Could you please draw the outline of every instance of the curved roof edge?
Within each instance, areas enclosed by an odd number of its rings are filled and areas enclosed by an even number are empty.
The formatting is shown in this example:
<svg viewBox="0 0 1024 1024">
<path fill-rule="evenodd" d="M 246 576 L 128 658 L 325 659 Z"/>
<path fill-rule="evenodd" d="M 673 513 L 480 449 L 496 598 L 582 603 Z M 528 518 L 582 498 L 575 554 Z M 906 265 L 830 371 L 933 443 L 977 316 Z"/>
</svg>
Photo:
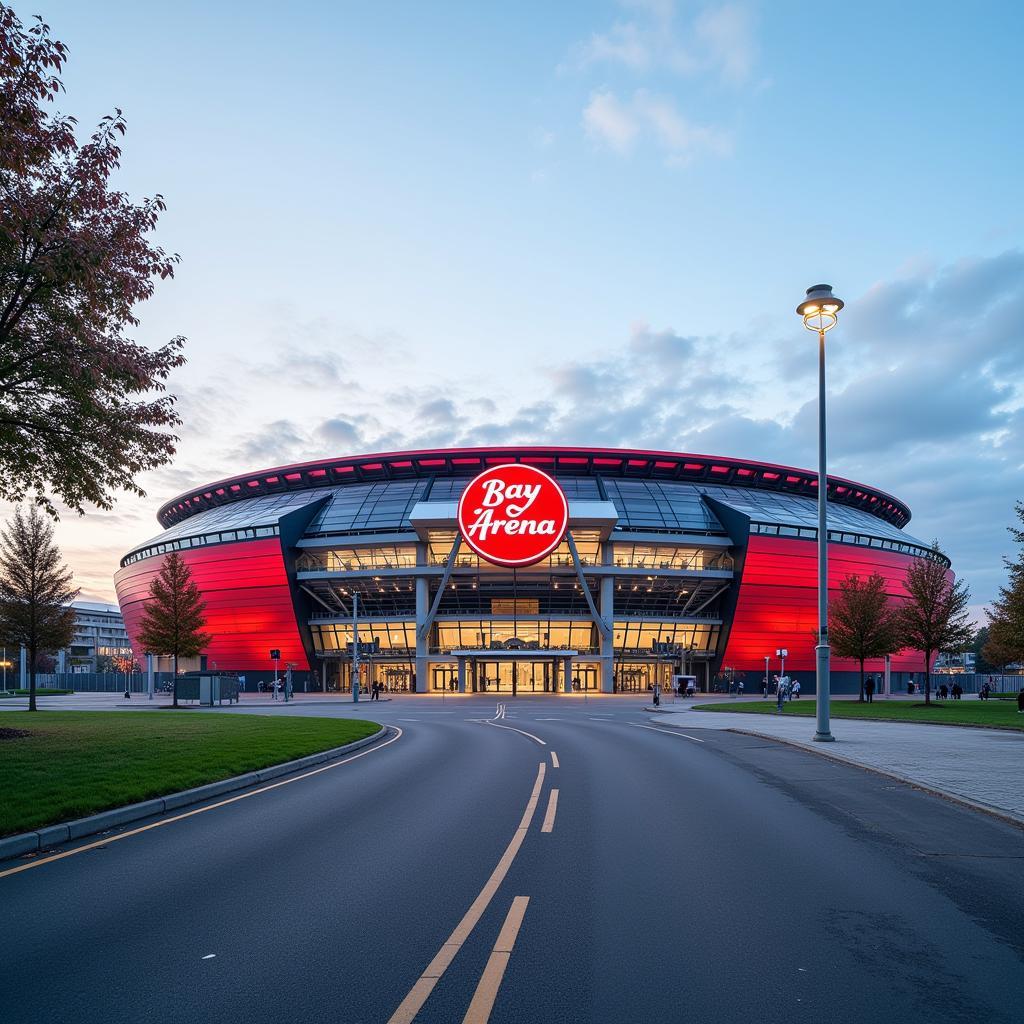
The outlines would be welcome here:
<svg viewBox="0 0 1024 1024">
<path fill-rule="evenodd" d="M 540 445 L 503 446 L 435 449 L 319 459 L 229 477 L 178 495 L 160 507 L 156 518 L 165 529 L 199 512 L 253 496 L 343 484 L 419 478 L 436 475 L 445 477 L 471 475 L 491 465 L 522 461 L 563 474 L 706 482 L 785 492 L 807 497 L 817 497 L 817 472 L 787 466 L 735 458 L 649 450 Z M 828 475 L 828 501 L 859 508 L 902 529 L 911 520 L 911 511 L 905 503 L 884 491 L 843 478 Z"/>
</svg>

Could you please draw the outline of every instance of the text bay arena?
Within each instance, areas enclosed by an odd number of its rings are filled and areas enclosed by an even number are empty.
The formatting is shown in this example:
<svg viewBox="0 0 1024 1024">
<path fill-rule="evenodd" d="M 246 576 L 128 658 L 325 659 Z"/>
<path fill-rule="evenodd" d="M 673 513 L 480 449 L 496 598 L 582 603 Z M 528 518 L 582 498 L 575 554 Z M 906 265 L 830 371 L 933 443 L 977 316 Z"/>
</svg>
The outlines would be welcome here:
<svg viewBox="0 0 1024 1024">
<path fill-rule="evenodd" d="M 245 674 L 247 687 L 274 676 L 273 650 L 299 690 L 349 691 L 352 685 L 354 628 L 359 628 L 361 686 L 379 683 L 391 692 L 529 694 L 641 692 L 693 675 L 700 690 L 761 689 L 765 671 L 780 671 L 779 650 L 788 651 L 784 670 L 813 693 L 816 604 L 817 476 L 810 471 L 744 460 L 664 452 L 542 446 L 448 449 L 321 460 L 232 477 L 182 494 L 158 510 L 164 532 L 126 554 L 114 581 L 137 660 L 145 663 L 138 633 L 148 589 L 167 552 L 179 551 L 205 597 L 209 643 L 201 668 Z M 903 597 L 905 571 L 914 557 L 931 554 L 928 545 L 904 532 L 911 515 L 906 503 L 869 485 L 828 477 L 829 585 L 833 593 L 849 574 L 882 574 L 890 595 Z M 924 669 L 920 653 L 904 652 L 891 658 L 894 687 Z M 857 664 L 833 657 L 833 691 L 857 692 Z"/>
</svg>

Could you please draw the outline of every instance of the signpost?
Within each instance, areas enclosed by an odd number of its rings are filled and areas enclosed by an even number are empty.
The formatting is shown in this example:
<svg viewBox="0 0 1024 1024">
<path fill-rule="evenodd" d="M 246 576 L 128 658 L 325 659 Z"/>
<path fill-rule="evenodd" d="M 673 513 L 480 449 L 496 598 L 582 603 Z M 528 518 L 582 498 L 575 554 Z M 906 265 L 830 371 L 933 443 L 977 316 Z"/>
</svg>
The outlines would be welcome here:
<svg viewBox="0 0 1024 1024">
<path fill-rule="evenodd" d="M 783 648 L 781 649 L 777 649 L 776 656 L 780 658 L 780 684 L 782 679 L 785 675 L 785 660 L 788 655 L 788 649 Z"/>
</svg>

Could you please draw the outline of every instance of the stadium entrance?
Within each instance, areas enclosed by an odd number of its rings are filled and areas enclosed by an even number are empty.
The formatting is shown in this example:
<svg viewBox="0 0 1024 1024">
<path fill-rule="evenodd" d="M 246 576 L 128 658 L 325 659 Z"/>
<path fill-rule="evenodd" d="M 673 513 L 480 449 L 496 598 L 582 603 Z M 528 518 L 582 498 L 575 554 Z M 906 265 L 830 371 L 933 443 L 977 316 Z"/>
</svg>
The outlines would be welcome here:
<svg viewBox="0 0 1024 1024">
<path fill-rule="evenodd" d="M 599 686 L 599 668 L 596 664 L 573 662 L 579 652 L 572 650 L 545 650 L 506 652 L 499 649 L 453 650 L 454 663 L 432 664 L 431 669 L 431 689 L 435 692 L 488 693 L 509 695 L 550 694 L 566 692 L 596 692 Z"/>
</svg>

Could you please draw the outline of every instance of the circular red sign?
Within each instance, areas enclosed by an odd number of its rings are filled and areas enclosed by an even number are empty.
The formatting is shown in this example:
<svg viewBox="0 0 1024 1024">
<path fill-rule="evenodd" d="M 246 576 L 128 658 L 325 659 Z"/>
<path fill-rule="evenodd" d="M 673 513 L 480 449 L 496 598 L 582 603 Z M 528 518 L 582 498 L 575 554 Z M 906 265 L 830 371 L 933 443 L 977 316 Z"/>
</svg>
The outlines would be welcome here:
<svg viewBox="0 0 1024 1024">
<path fill-rule="evenodd" d="M 568 524 L 568 506 L 564 493 L 555 480 L 541 470 L 523 464 L 506 464 L 486 470 L 469 482 L 460 499 L 458 507 L 458 525 L 463 538 L 476 553 L 491 563 L 509 567 L 527 566 L 542 560 L 560 544 Z"/>
</svg>

